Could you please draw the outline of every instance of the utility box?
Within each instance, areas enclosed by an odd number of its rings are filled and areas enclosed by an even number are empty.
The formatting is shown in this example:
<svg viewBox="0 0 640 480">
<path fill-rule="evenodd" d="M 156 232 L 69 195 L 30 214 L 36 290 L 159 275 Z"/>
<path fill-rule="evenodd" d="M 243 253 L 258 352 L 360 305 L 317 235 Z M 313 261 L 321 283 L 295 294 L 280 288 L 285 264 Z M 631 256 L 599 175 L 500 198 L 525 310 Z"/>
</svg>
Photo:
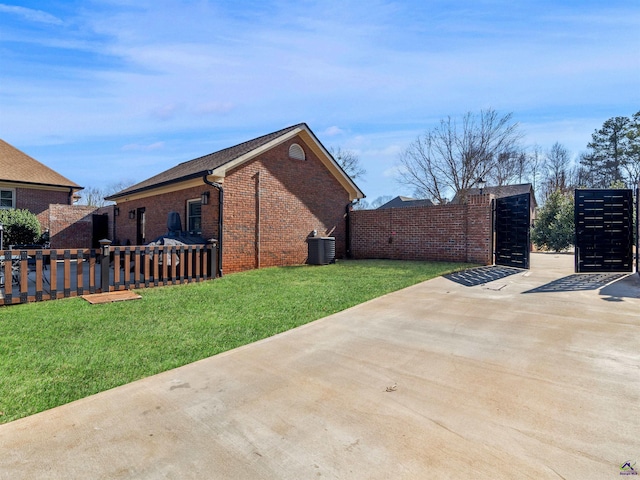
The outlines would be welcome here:
<svg viewBox="0 0 640 480">
<path fill-rule="evenodd" d="M 311 265 L 324 265 L 336 262 L 335 261 L 335 237 L 310 237 L 308 240 L 308 258 L 307 263 Z"/>
</svg>

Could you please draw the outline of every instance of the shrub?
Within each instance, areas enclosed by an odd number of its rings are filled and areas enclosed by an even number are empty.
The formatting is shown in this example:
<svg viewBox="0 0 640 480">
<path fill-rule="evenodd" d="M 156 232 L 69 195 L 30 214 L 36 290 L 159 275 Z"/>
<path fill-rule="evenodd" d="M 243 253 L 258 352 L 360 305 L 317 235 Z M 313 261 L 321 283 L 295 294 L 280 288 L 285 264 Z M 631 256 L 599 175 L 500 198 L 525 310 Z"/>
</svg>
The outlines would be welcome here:
<svg viewBox="0 0 640 480">
<path fill-rule="evenodd" d="M 6 248 L 10 245 L 21 244 L 32 244 L 37 242 L 40 237 L 41 230 L 39 222 L 35 214 L 27 210 L 13 209 L 0 210 L 0 222 L 3 226 L 4 230 L 3 235 L 3 247 Z"/>
<path fill-rule="evenodd" d="M 546 203 L 539 211 L 531 237 L 534 244 L 539 248 L 543 250 L 552 250 L 558 252 L 566 249 L 573 245 L 575 228 L 574 221 L 574 201 L 573 196 L 564 194 L 559 191 L 554 191 L 547 199 Z"/>
</svg>

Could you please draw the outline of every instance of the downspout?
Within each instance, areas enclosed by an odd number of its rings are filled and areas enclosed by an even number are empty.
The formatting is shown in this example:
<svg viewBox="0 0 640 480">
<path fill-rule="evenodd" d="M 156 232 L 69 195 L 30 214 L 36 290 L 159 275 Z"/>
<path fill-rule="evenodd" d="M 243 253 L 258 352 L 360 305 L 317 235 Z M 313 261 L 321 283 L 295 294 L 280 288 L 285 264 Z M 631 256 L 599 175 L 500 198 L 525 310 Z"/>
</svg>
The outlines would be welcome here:
<svg viewBox="0 0 640 480">
<path fill-rule="evenodd" d="M 350 259 L 352 258 L 351 249 L 352 245 L 351 244 L 351 211 L 353 207 L 353 203 L 349 203 L 346 207 L 345 222 L 345 234 L 346 238 L 345 240 L 346 246 L 345 244 L 346 252 L 346 258 Z"/>
<path fill-rule="evenodd" d="M 218 189 L 219 195 L 218 229 L 218 276 L 221 277 L 223 276 L 222 260 L 223 260 L 223 211 L 224 191 L 223 187 L 220 183 L 214 182 L 209 181 L 207 177 L 210 173 L 210 171 L 203 176 L 203 180 L 205 184 L 209 185 Z"/>
<path fill-rule="evenodd" d="M 261 253 L 260 249 L 261 245 L 261 224 L 260 185 L 260 172 L 258 171 L 255 176 L 256 178 L 256 244 L 255 248 L 256 256 L 256 268 L 260 270 L 261 264 Z"/>
</svg>

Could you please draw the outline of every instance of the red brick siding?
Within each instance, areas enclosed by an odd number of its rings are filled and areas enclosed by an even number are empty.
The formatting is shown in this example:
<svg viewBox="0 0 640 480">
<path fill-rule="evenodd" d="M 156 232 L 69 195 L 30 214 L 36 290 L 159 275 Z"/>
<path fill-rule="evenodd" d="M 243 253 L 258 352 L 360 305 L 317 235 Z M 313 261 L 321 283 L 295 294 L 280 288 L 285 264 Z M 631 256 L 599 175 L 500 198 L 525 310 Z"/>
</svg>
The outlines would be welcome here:
<svg viewBox="0 0 640 480">
<path fill-rule="evenodd" d="M 450 205 L 355 211 L 351 212 L 351 240 L 352 254 L 354 258 L 383 258 L 403 260 L 458 261 L 491 264 L 491 209 L 489 195 L 472 197 L 467 205 Z"/>
<path fill-rule="evenodd" d="M 203 183 L 201 186 L 185 189 L 132 201 L 118 203 L 119 215 L 116 220 L 116 243 L 123 244 L 136 244 L 137 230 L 137 218 L 130 219 L 128 213 L 132 210 L 136 211 L 140 208 L 145 208 L 145 227 L 146 243 L 150 241 L 168 232 L 167 224 L 168 214 L 172 211 L 179 212 L 183 230 L 187 228 L 187 201 L 198 199 L 204 191 L 210 192 L 209 203 L 202 206 L 202 235 L 206 238 L 218 238 L 218 190 Z"/>
<path fill-rule="evenodd" d="M 88 248 L 92 246 L 93 223 L 93 214 L 99 214 L 101 211 L 92 206 L 67 205 L 51 204 L 48 211 L 51 245 L 52 248 Z"/>
<path fill-rule="evenodd" d="M 239 271 L 259 267 L 302 264 L 306 262 L 308 250 L 307 238 L 314 229 L 322 236 L 329 235 L 336 237 L 336 257 L 343 257 L 346 250 L 345 240 L 346 208 L 349 203 L 348 193 L 344 189 L 314 154 L 299 140 L 294 139 L 272 149 L 229 174 L 225 180 L 224 271 Z M 294 142 L 303 146 L 306 156 L 305 161 L 290 159 L 288 155 L 289 148 Z"/>
<path fill-rule="evenodd" d="M 343 256 L 345 251 L 345 212 L 349 201 L 348 194 L 335 178 L 301 140 L 296 139 L 275 147 L 229 173 L 224 180 L 223 271 L 227 273 L 268 266 L 304 264 L 307 257 L 307 237 L 314 229 L 321 235 L 336 236 L 336 256 Z M 120 214 L 116 221 L 116 235 L 120 243 L 136 242 L 136 219 L 129 219 L 128 212 L 144 206 L 146 210 L 146 237 L 148 241 L 166 232 L 167 213 L 172 210 L 179 211 L 184 228 L 186 220 L 186 200 L 200 197 L 201 193 L 208 190 L 210 194 L 210 203 L 203 207 L 203 237 L 218 238 L 218 191 L 204 184 L 201 186 L 134 201 L 119 203 Z M 289 159 L 288 148 L 293 143 L 299 143 L 305 149 L 306 161 Z"/>
<path fill-rule="evenodd" d="M 69 192 L 59 191 L 52 191 L 19 187 L 15 189 L 16 191 L 16 208 L 28 210 L 36 215 L 40 223 L 42 231 L 50 227 L 48 210 L 50 204 L 64 204 L 69 205 Z"/>
</svg>

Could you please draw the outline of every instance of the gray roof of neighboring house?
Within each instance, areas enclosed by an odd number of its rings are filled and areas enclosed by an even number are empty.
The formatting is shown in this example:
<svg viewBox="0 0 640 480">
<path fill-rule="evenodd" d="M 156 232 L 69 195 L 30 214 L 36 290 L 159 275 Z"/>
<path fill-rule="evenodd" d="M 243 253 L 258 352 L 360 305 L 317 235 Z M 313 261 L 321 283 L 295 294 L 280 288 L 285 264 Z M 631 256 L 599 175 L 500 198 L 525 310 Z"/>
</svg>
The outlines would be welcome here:
<svg viewBox="0 0 640 480">
<path fill-rule="evenodd" d="M 121 197 L 166 185 L 204 176 L 213 170 L 237 159 L 297 129 L 305 129 L 319 143 L 320 143 L 305 123 L 301 123 L 277 131 L 195 159 L 178 164 L 178 165 L 106 198 L 108 200 L 114 200 Z M 348 178 L 347 174 L 338 166 L 343 173 Z"/>
<path fill-rule="evenodd" d="M 25 183 L 28 184 L 53 186 L 58 187 L 67 187 L 76 190 L 83 189 L 81 187 L 70 180 L 4 141 L 0 139 L 0 181 Z"/>
<path fill-rule="evenodd" d="M 425 206 L 432 206 L 434 205 L 432 201 L 428 199 L 415 199 L 410 197 L 398 196 L 388 202 L 376 208 L 378 209 L 399 208 Z"/>
<path fill-rule="evenodd" d="M 486 187 L 482 190 L 484 194 L 491 194 L 498 198 L 500 198 L 517 195 L 528 193 L 532 194 L 533 206 L 537 206 L 537 202 L 533 188 L 532 183 L 500 186 Z M 480 194 L 480 188 L 471 188 L 465 192 L 467 196 L 470 195 L 476 195 Z M 461 195 L 457 194 L 450 203 L 459 203 Z"/>
</svg>

